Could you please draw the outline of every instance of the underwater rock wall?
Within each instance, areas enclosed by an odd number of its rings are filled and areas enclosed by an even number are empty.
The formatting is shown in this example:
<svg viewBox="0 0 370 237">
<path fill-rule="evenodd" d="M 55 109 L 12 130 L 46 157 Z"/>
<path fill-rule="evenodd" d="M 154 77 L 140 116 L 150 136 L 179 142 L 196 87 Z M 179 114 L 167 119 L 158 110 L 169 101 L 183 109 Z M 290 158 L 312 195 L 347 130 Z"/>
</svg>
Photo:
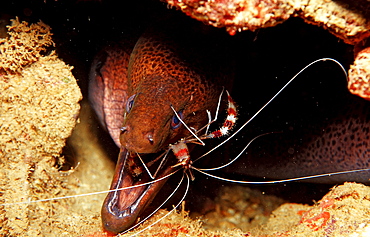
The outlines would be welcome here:
<svg viewBox="0 0 370 237">
<path fill-rule="evenodd" d="M 64 195 L 68 193 L 67 176 L 62 176 L 56 167 L 63 165 L 62 149 L 76 124 L 80 108 L 79 102 L 83 97 L 74 77 L 71 72 L 72 67 L 65 64 L 49 47 L 54 44 L 51 38 L 50 27 L 41 22 L 29 25 L 25 22 L 20 22 L 16 18 L 8 28 L 8 37 L 0 40 L 0 141 L 1 203 L 28 202 L 31 197 L 40 199 L 49 197 L 51 195 Z M 38 203 L 1 206 L 0 214 L 1 230 L 2 234 L 14 236 L 26 233 L 31 236 L 41 234 L 44 227 L 51 223 L 44 220 L 59 214 L 54 210 L 59 204 L 55 202 Z"/>
</svg>

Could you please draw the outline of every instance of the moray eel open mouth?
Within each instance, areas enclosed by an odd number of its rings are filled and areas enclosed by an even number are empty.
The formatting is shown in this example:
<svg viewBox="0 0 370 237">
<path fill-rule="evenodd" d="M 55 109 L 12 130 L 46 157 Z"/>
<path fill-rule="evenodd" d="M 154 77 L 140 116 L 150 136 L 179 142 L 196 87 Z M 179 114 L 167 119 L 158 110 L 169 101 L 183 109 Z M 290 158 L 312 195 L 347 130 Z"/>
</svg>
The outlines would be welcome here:
<svg viewBox="0 0 370 237">
<path fill-rule="evenodd" d="M 148 182 L 153 180 L 143 166 L 137 154 L 129 152 L 126 148 L 121 148 L 115 172 L 111 186 L 111 192 L 107 195 L 102 208 L 102 219 L 106 230 L 114 233 L 118 233 L 126 230 L 134 224 L 138 217 L 152 201 L 158 192 L 169 178 L 165 178 L 159 181 L 150 184 L 137 187 L 138 185 Z M 157 180 L 169 174 L 176 169 L 168 165 L 161 168 L 156 177 Z M 136 185 L 136 187 L 130 188 L 126 188 L 134 185 Z M 124 188 L 123 190 L 116 190 Z"/>
<path fill-rule="evenodd" d="M 175 113 L 189 126 L 197 130 L 208 123 L 208 111 L 214 114 L 217 108 L 219 96 L 224 88 L 230 90 L 234 73 L 230 47 L 228 41 L 223 32 L 215 30 L 203 32 L 203 26 L 187 19 L 172 18 L 154 24 L 146 30 L 133 47 L 130 42 L 120 43 L 105 48 L 95 58 L 90 71 L 89 97 L 101 123 L 109 133 L 116 144 L 121 149 L 114 176 L 111 186 L 112 191 L 105 200 L 102 210 L 102 219 L 104 228 L 108 231 L 118 233 L 126 230 L 132 226 L 164 184 L 166 179 L 147 185 L 128 189 L 127 187 L 152 181 L 151 177 L 144 167 L 144 162 L 154 174 L 160 160 L 149 166 L 161 153 L 156 153 L 190 134 L 188 130 L 181 124 Z M 154 179 L 159 179 L 182 167 L 170 167 L 176 164 L 177 160 L 172 153 L 166 158 L 167 164 L 160 168 Z M 141 162 L 139 156 L 134 152 L 147 153 L 141 157 L 146 161 Z M 123 190 L 114 190 L 118 188 L 126 188 Z"/>
</svg>

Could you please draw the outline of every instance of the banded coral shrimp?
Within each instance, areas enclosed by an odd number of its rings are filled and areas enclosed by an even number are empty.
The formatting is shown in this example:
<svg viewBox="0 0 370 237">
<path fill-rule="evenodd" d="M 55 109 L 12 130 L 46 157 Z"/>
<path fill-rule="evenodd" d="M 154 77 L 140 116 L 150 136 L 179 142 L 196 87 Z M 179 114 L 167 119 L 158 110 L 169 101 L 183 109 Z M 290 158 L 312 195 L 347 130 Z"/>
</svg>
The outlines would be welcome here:
<svg viewBox="0 0 370 237">
<path fill-rule="evenodd" d="M 306 180 L 312 178 L 316 178 L 325 177 L 329 175 L 332 176 L 343 174 L 354 173 L 356 173 L 360 171 L 368 171 L 368 169 L 358 169 L 347 172 L 349 171 L 344 171 L 336 172 L 329 174 L 320 174 L 307 177 L 295 178 L 283 180 L 275 181 L 264 181 L 258 182 L 260 181 L 254 182 L 247 181 L 243 183 L 255 184 L 259 184 L 276 183 L 283 183 L 289 181 L 302 180 Z M 198 170 L 194 166 L 194 161 L 193 164 L 185 163 L 186 168 L 194 170 Z M 323 59 L 313 62 L 315 63 L 319 61 L 332 60 L 330 59 Z M 243 125 L 241 127 L 237 132 L 244 128 L 244 125 L 246 125 L 249 121 Z M 230 139 L 232 138 L 226 138 L 225 143 Z M 217 169 L 225 166 L 221 166 L 216 168 L 214 169 Z M 285 89 L 283 88 L 276 96 L 277 96 L 281 91 Z M 239 153 L 240 156 L 243 152 L 243 151 Z M 226 181 L 230 181 L 231 180 L 223 179 Z M 230 136 L 233 136 L 237 133 L 232 133 L 234 134 Z M 240 181 L 237 181 L 233 180 L 233 181 L 238 182 Z M 258 113 L 254 115 L 257 116 Z M 214 151 L 212 149 L 210 152 Z M 219 178 L 214 176 L 213 176 L 215 178 Z M 344 71 L 343 66 L 342 69 Z M 181 147 L 182 145 L 180 141 Z M 245 149 L 248 147 L 247 145 Z M 262 107 L 261 112 L 263 109 Z M 231 164 L 233 161 L 232 159 Z M 229 162 L 227 165 L 230 164 Z M 295 78 L 291 79 L 294 80 L 294 79 Z M 208 153 L 207 153 L 205 154 L 210 154 Z M 304 70 L 307 68 L 303 69 Z M 253 116 L 252 119 L 254 118 Z"/>
<path fill-rule="evenodd" d="M 328 175 L 329 174 L 320 174 L 318 175 L 309 177 L 305 177 L 294 179 L 285 180 L 275 181 L 271 181 L 265 182 L 267 181 L 257 182 L 246 182 L 244 183 L 256 184 L 260 184 L 275 183 L 291 181 L 303 179 L 314 178 L 324 177 Z M 187 162 L 185 162 L 183 163 L 185 170 L 189 170 L 189 169 L 193 170 L 194 173 L 196 169 L 196 168 L 193 163 Z M 181 151 L 182 148 L 182 151 L 187 151 L 186 147 L 184 147 L 186 139 L 185 139 L 179 142 L 178 144 Z M 347 173 L 349 173 L 345 171 L 343 172 L 333 173 L 330 175 L 337 175 Z M 199 140 L 194 139 L 193 141 L 199 142 L 201 136 L 198 137 Z M 357 172 L 360 170 L 354 170 L 356 171 L 351 171 L 353 172 Z M 184 161 L 184 159 L 180 159 L 180 161 Z M 244 152 L 242 152 L 238 154 L 240 155 Z M 227 138 L 225 144 L 228 140 L 228 138 Z M 183 152 L 187 154 L 189 153 L 187 152 Z M 243 129 L 243 124 L 242 127 L 241 129 Z M 184 157 L 188 157 L 187 155 Z M 239 182 L 237 181 L 233 180 L 236 182 Z M 294 79 L 293 77 L 292 81 Z M 282 91 L 284 89 L 283 87 Z M 280 90 L 279 94 L 281 92 Z M 227 180 L 225 179 L 224 179 L 225 181 Z"/>
<path fill-rule="evenodd" d="M 205 156 L 212 152 L 220 146 L 224 144 L 234 137 L 236 133 L 240 131 L 253 119 L 257 116 L 259 112 L 263 110 L 268 104 L 266 104 L 263 108 L 258 111 L 252 118 L 245 123 L 237 130 L 229 136 L 226 140 L 221 143 L 216 147 L 212 149 L 203 156 Z M 26 204 L 38 202 L 42 202 L 54 200 L 70 198 L 75 197 L 82 197 L 86 195 L 92 195 L 97 193 L 90 193 L 88 194 L 68 196 L 57 198 L 45 199 L 41 200 L 29 201 L 18 203 L 10 203 L 5 205 Z M 190 169 L 194 172 L 199 171 L 206 172 L 206 170 L 202 170 L 197 168 L 194 164 L 196 162 L 194 158 L 193 164 L 186 163 L 186 162 L 178 166 L 181 171 L 183 167 L 185 171 Z M 277 181 L 273 181 L 266 182 L 264 181 L 260 182 L 256 182 L 240 181 L 244 183 L 257 184 L 274 183 L 281 182 L 285 182 L 288 180 L 281 180 Z M 345 171 L 331 174 L 322 174 L 315 176 L 310 176 L 313 177 L 317 177 L 331 175 L 338 175 L 341 173 L 349 173 Z M 190 178 L 185 173 L 183 177 L 187 182 L 189 187 L 189 182 Z M 309 65 L 309 66 L 316 62 L 321 61 L 329 60 L 334 61 L 331 59 L 321 59 L 314 62 Z M 295 180 L 311 178 L 309 177 L 303 177 L 289 180 Z M 279 91 L 273 98 L 275 98 L 285 87 Z M 348 172 L 358 172 L 361 170 L 354 170 Z M 201 141 L 202 135 L 197 135 Z M 111 191 L 104 191 L 99 193 L 106 193 Z M 169 149 L 165 152 L 170 152 L 171 150 Z M 181 146 L 174 145 L 178 148 Z M 183 144 L 180 140 L 179 144 Z M 171 174 L 163 178 L 171 176 Z M 235 180 L 232 182 L 240 182 Z M 180 201 L 176 206 L 180 205 Z M 290 82 L 294 80 L 294 77 Z M 192 139 L 191 137 L 187 139 Z M 246 145 L 245 149 L 248 147 Z M 240 154 L 244 153 L 242 151 Z M 367 168 L 363 170 L 368 170 Z M 229 181 L 228 179 L 224 181 Z M 155 180 L 151 182 L 156 182 Z M 141 185 L 146 185 L 145 183 Z M 272 101 L 273 99 L 269 100 Z M 181 182 L 178 183 L 181 184 Z M 221 167 L 216 167 L 219 168 Z M 130 187 L 133 188 L 135 187 Z"/>
</svg>

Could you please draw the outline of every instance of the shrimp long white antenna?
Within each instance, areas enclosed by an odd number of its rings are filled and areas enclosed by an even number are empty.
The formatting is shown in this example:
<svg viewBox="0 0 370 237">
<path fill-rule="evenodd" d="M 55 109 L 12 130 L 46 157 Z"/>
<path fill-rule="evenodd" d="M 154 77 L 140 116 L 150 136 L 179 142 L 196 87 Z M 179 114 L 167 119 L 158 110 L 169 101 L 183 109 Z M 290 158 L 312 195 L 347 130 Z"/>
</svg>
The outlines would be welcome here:
<svg viewBox="0 0 370 237">
<path fill-rule="evenodd" d="M 224 87 L 223 87 L 221 92 L 219 96 L 217 107 L 215 114 L 215 116 L 213 120 L 212 121 L 211 120 L 209 124 L 216 121 L 218 117 L 219 111 L 220 106 L 222 97 L 224 91 Z"/>
<path fill-rule="evenodd" d="M 200 142 L 200 144 L 204 146 L 206 144 L 192 131 L 193 130 L 189 128 L 186 124 L 180 117 L 177 112 L 173 107 L 172 105 L 170 106 L 173 111 L 175 114 L 175 115 L 177 118 L 190 133 Z"/>
<path fill-rule="evenodd" d="M 199 171 L 200 170 L 205 171 L 209 171 L 221 169 L 228 166 L 237 160 L 244 152 L 250 145 L 252 142 L 261 137 L 269 134 L 276 133 L 278 132 L 270 132 L 268 133 L 261 134 L 255 137 L 248 142 L 248 143 L 236 157 L 226 164 L 223 165 L 218 167 L 212 168 L 200 168 L 192 167 L 195 169 Z M 193 163 L 200 159 L 202 157 L 199 157 L 193 161 Z"/>
<path fill-rule="evenodd" d="M 189 189 L 190 183 L 189 176 L 184 172 L 182 177 L 179 183 L 172 193 L 167 197 L 165 201 L 161 202 L 163 203 L 157 207 L 153 212 L 136 224 L 125 231 L 119 234 L 118 236 L 120 236 L 134 229 L 140 225 L 156 213 L 170 198 L 174 195 L 181 185 L 184 179 L 185 175 L 186 175 L 187 180 L 187 184 L 185 192 L 183 196 L 180 201 L 176 204 L 174 208 L 163 216 L 147 227 L 137 232 L 130 236 L 135 236 L 143 232 L 159 222 L 175 211 L 184 200 L 187 195 Z"/>
<path fill-rule="evenodd" d="M 170 151 L 171 150 L 168 150 L 166 151 L 161 155 L 157 158 L 163 157 L 161 160 L 161 161 L 155 173 L 154 172 L 154 177 L 156 177 L 159 171 L 162 167 L 165 162 L 166 159 L 168 154 Z M 156 160 L 155 158 L 154 162 Z"/>
<path fill-rule="evenodd" d="M 136 152 L 137 157 L 138 157 L 146 171 L 152 180 L 154 180 L 154 177 L 156 177 L 152 175 L 149 169 L 145 163 L 142 159 L 139 153 Z"/>
<path fill-rule="evenodd" d="M 100 194 L 105 194 L 110 192 L 114 192 L 116 191 L 130 189 L 148 185 L 165 179 L 168 178 L 180 170 L 180 169 L 177 170 L 172 172 L 160 178 L 144 183 L 131 186 L 109 190 L 94 192 L 89 193 L 72 195 L 52 198 L 35 200 L 30 200 L 21 202 L 9 203 L 4 203 L 0 204 L 0 206 L 8 206 L 15 205 L 28 204 L 41 202 L 59 200 L 65 199 L 82 197 Z"/>
<path fill-rule="evenodd" d="M 224 87 L 223 87 L 221 92 L 219 96 L 216 112 L 215 110 L 215 116 L 213 120 L 210 112 L 210 111 L 207 110 L 208 118 L 209 116 L 209 121 L 207 125 L 206 124 L 206 129 L 205 134 L 207 134 L 209 129 L 209 127 L 213 122 L 217 121 L 218 116 L 219 112 L 219 110 L 221 103 L 222 96 L 224 91 Z M 198 132 L 204 129 L 205 128 L 202 128 L 197 131 Z"/>
<path fill-rule="evenodd" d="M 213 148 L 198 158 L 199 159 L 209 154 L 213 151 L 219 147 L 223 145 L 230 140 L 246 126 L 266 107 L 284 90 L 293 80 L 305 70 L 312 65 L 318 62 L 325 61 L 330 61 L 334 62 L 341 67 L 347 78 L 347 73 L 344 67 L 337 60 L 330 58 L 322 58 L 312 62 L 306 66 L 302 69 L 289 80 L 272 98 L 266 103 L 248 120 L 238 129 L 232 134 L 223 141 Z"/>
<path fill-rule="evenodd" d="M 206 124 L 206 129 L 205 134 L 207 134 L 209 129 L 210 124 L 211 126 L 212 120 L 212 116 L 210 111 L 208 110 L 206 110 L 208 118 L 208 121 L 209 119 L 207 126 Z"/>
<path fill-rule="evenodd" d="M 216 179 L 229 182 L 243 184 L 272 184 L 288 182 L 303 180 L 308 179 L 312 179 L 321 177 L 338 175 L 352 173 L 370 171 L 370 168 L 362 169 L 351 170 L 345 171 L 341 171 L 329 173 L 315 175 L 300 177 L 286 179 L 269 181 L 247 181 L 235 180 L 224 178 L 210 174 L 201 170 L 191 167 L 193 169 L 203 174 Z"/>
<path fill-rule="evenodd" d="M 207 110 L 206 111 L 208 118 L 208 123 L 204 126 L 197 130 L 191 127 L 189 128 L 186 123 L 182 120 L 171 104 L 171 108 L 175 114 L 177 118 L 192 135 L 194 138 L 190 140 L 192 143 L 196 143 L 195 140 L 198 140 L 200 145 L 205 145 L 203 141 L 201 140 L 209 138 L 213 138 L 216 137 L 211 134 L 213 133 L 208 134 L 209 126 L 216 121 L 217 121 L 220 107 L 222 98 L 224 92 L 224 88 L 222 88 L 222 90 L 219 96 L 214 118 L 212 119 L 211 111 Z M 197 136 L 200 132 L 205 129 L 206 130 L 204 135 L 200 136 Z M 227 90 L 226 91 L 226 92 L 228 96 L 228 100 L 232 99 L 231 98 Z M 191 139 L 191 135 L 186 138 L 183 139 L 187 141 L 190 137 Z M 229 100 L 229 105 L 234 103 L 232 103 L 231 104 Z"/>
<path fill-rule="evenodd" d="M 177 112 L 173 107 L 171 104 L 170 106 L 178 120 L 182 123 L 185 128 L 192 134 L 195 139 L 199 141 L 200 144 L 204 146 L 205 144 L 202 140 L 202 139 L 197 136 L 196 133 L 198 133 L 204 129 L 206 129 L 206 134 L 207 134 L 210 124 L 211 124 L 217 120 L 220 106 L 222 97 L 224 90 L 224 88 L 223 87 L 219 97 L 214 119 L 212 119 L 212 117 L 209 111 L 207 109 L 207 113 L 209 120 L 209 121 L 205 126 L 194 132 L 193 129 L 189 128 L 185 122 L 181 119 Z"/>
</svg>

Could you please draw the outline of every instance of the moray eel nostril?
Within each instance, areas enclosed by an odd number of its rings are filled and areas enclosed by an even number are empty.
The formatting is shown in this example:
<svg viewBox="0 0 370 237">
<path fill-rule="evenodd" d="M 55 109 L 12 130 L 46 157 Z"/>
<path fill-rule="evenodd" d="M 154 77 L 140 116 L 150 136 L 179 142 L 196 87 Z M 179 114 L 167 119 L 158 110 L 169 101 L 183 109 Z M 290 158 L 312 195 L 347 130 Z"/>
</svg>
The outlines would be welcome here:
<svg viewBox="0 0 370 237">
<path fill-rule="evenodd" d="M 121 130 L 121 134 L 122 134 L 129 131 L 129 127 L 128 126 L 124 126 L 119 130 Z"/>
<path fill-rule="evenodd" d="M 148 132 L 145 136 L 146 136 L 146 138 L 149 142 L 152 146 L 154 142 L 153 133 L 152 132 Z"/>
</svg>

